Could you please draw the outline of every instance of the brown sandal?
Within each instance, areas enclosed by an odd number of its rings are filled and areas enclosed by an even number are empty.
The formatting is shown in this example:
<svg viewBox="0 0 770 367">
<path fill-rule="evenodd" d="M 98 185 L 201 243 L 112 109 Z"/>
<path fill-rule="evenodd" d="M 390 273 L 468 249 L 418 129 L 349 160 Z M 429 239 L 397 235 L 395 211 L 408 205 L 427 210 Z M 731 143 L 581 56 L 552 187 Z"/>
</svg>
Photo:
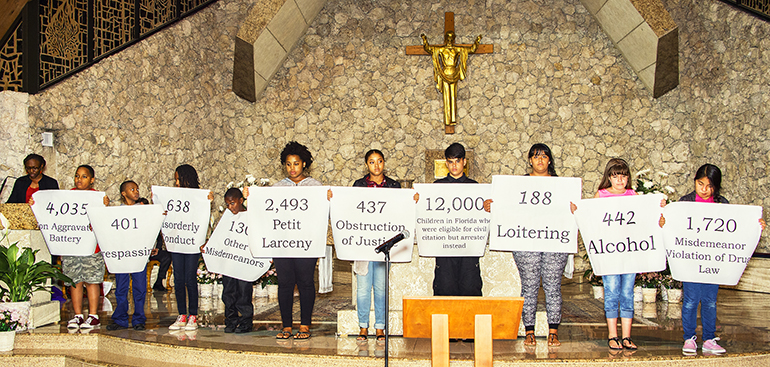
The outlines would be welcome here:
<svg viewBox="0 0 770 367">
<path fill-rule="evenodd" d="M 276 336 L 276 339 L 288 339 L 292 337 L 293 336 L 291 328 L 284 328 L 283 330 L 279 332 Z"/>
<path fill-rule="evenodd" d="M 549 333 L 548 340 L 548 346 L 560 346 L 561 344 L 556 333 Z"/>
<path fill-rule="evenodd" d="M 376 340 L 379 342 L 384 342 L 386 337 L 386 336 L 383 329 L 377 329 L 376 332 Z"/>
<path fill-rule="evenodd" d="M 536 344 L 535 334 L 534 331 L 527 331 L 525 335 L 524 345 L 527 346 L 535 346 Z"/>
</svg>

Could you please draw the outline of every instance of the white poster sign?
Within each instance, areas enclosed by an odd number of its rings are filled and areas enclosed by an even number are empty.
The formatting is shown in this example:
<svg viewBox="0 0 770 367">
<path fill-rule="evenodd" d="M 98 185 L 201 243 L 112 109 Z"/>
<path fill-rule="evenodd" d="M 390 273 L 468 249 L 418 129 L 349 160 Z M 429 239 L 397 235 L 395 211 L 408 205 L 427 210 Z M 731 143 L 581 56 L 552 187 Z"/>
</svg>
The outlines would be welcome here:
<svg viewBox="0 0 770 367">
<path fill-rule="evenodd" d="M 660 194 L 588 199 L 580 200 L 575 214 L 582 238 L 595 274 L 600 276 L 618 274 L 653 272 L 665 269 L 665 251 L 662 239 L 662 230 L 659 226 L 659 221 L 663 208 L 659 205 L 665 196 Z"/>
<path fill-rule="evenodd" d="M 675 202 L 666 206 L 664 213 L 666 223 L 663 230 L 663 235 L 667 258 L 670 266 L 673 278 L 680 281 L 726 285 L 736 285 L 740 278 L 758 243 L 761 233 L 761 228 L 758 221 L 762 216 L 762 206 L 754 206 L 688 202 Z"/>
<path fill-rule="evenodd" d="M 491 196 L 491 184 L 413 184 L 420 197 L 417 206 L 417 223 L 416 232 L 419 255 L 425 257 L 480 257 L 484 255 L 487 241 L 490 218 L 490 214 L 483 209 L 483 202 Z"/>
<path fill-rule="evenodd" d="M 153 249 L 164 218 L 163 214 L 164 210 L 160 205 L 133 205 L 131 206 L 97 207 L 90 208 L 88 213 L 95 235 L 99 242 L 101 251 L 106 265 L 110 273 L 117 274 L 140 272 L 144 270 Z"/>
<path fill-rule="evenodd" d="M 204 248 L 203 258 L 207 268 L 210 272 L 221 274 L 244 281 L 251 282 L 261 277 L 270 267 L 271 258 L 254 258 L 248 244 L 248 229 L 246 212 L 241 212 L 235 215 L 226 210 Z"/>
<path fill-rule="evenodd" d="M 329 202 L 327 198 L 328 186 L 266 187 L 253 187 L 250 191 L 248 217 L 248 225 L 251 230 L 249 236 L 249 243 L 253 255 L 262 258 L 320 258 L 325 256 L 325 252 L 329 215 Z"/>
<path fill-rule="evenodd" d="M 405 230 L 409 231 L 410 236 L 406 237 L 391 248 L 390 255 L 391 262 L 411 262 L 414 239 L 415 213 L 414 190 L 387 188 L 349 187 L 332 187 L 333 197 L 331 201 L 331 221 L 336 252 L 339 259 L 353 261 L 385 261 L 384 253 L 375 253 L 374 249 L 384 242 Z"/>
<path fill-rule="evenodd" d="M 153 203 L 161 206 L 167 213 L 166 217 L 161 229 L 166 248 L 170 252 L 188 254 L 200 253 L 199 247 L 205 242 L 210 216 L 211 202 L 207 199 L 211 190 L 200 189 L 152 186 Z"/>
<path fill-rule="evenodd" d="M 100 191 L 80 190 L 42 190 L 31 195 L 35 203 L 31 208 L 35 216 L 51 255 L 74 256 L 88 256 L 94 254 L 97 245 L 96 238 L 90 228 L 90 224 L 86 210 L 95 207 L 104 207 L 103 199 L 106 193 Z"/>
<path fill-rule="evenodd" d="M 492 185 L 492 208 L 490 238 L 490 250 L 576 253 L 578 249 L 577 242 L 577 224 L 570 210 L 570 202 L 576 203 L 581 199 L 582 183 L 581 178 L 565 177 L 499 176 L 493 176 Z"/>
</svg>

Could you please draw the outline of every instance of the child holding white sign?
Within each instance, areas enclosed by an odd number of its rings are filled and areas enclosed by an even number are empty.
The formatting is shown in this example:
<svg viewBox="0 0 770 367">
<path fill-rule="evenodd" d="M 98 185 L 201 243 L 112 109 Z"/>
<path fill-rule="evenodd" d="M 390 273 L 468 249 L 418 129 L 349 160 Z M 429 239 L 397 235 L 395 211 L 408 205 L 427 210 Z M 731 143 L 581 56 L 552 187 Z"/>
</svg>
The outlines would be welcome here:
<svg viewBox="0 0 770 367">
<path fill-rule="evenodd" d="M 703 332 L 702 336 L 704 341 L 702 348 L 704 352 L 709 352 L 719 354 L 726 351 L 718 342 L 721 338 L 715 337 L 716 323 L 716 303 L 719 286 L 718 284 L 710 284 L 687 282 L 683 282 L 682 323 L 685 341 L 682 349 L 685 354 L 693 354 L 697 352 L 696 334 L 698 305 L 701 305 L 701 321 Z M 690 193 L 680 198 L 679 201 L 718 203 L 729 204 L 728 200 L 720 195 L 722 174 L 720 169 L 716 166 L 711 164 L 704 164 L 696 172 L 694 180 L 695 189 Z M 760 218 L 759 222 L 763 231 L 766 226 L 765 219 Z"/>
<path fill-rule="evenodd" d="M 144 311 L 144 307 L 146 295 L 146 268 L 141 271 L 129 274 L 123 273 L 115 274 L 115 287 L 116 307 L 111 317 L 112 321 L 105 329 L 112 331 L 128 328 L 128 310 L 129 306 L 128 295 L 129 285 L 131 287 L 134 304 L 134 311 L 131 320 L 134 329 L 138 331 L 145 330 L 145 325 L 146 317 Z M 121 205 L 132 205 L 139 204 L 140 196 L 138 185 L 133 181 L 129 180 L 124 182 L 120 185 Z M 153 249 L 153 255 L 157 253 L 157 249 Z"/>
<path fill-rule="evenodd" d="M 562 313 L 562 302 L 561 281 L 563 270 L 567 263 L 569 254 L 556 252 L 537 252 L 513 251 L 513 255 L 521 280 L 521 296 L 525 299 L 522 311 L 522 321 L 525 327 L 525 337 L 524 346 L 536 346 L 535 328 L 538 294 L 542 281 L 542 286 L 546 300 L 547 319 L 549 326 L 549 334 L 547 340 L 548 346 L 560 346 L 561 344 L 558 338 L 558 328 L 560 324 Z M 557 177 L 550 148 L 546 144 L 536 143 L 530 149 L 528 155 L 529 164 L 532 171 L 525 176 Z M 484 209 L 490 213 L 493 200 L 489 199 L 484 202 Z"/>
<path fill-rule="evenodd" d="M 172 258 L 175 293 L 179 315 L 174 323 L 168 327 L 171 330 L 196 330 L 198 327 L 197 321 L 198 301 L 197 278 L 198 261 L 200 257 L 200 253 L 189 254 L 187 253 L 171 253 Z M 197 172 L 190 164 L 184 164 L 177 167 L 174 173 L 175 187 L 190 188 L 200 188 L 199 180 Z M 209 192 L 208 199 L 213 201 L 213 194 Z"/>
<path fill-rule="evenodd" d="M 433 287 L 434 296 L 482 296 L 482 289 L 483 285 L 478 257 L 436 257 Z M 460 143 L 452 143 L 445 151 L 446 166 L 449 172 L 446 177 L 437 180 L 433 183 L 476 183 L 478 182 L 467 177 L 464 172 L 466 164 L 466 150 Z"/>
<path fill-rule="evenodd" d="M 73 280 L 70 289 L 72 303 L 75 316 L 68 322 L 67 327 L 71 329 L 83 328 L 88 329 L 99 327 L 100 321 L 97 312 L 99 300 L 101 293 L 100 287 L 104 279 L 105 267 L 104 261 L 98 243 L 94 254 L 87 256 L 62 256 L 62 272 Z M 71 190 L 90 190 L 95 191 L 93 184 L 95 180 L 95 171 L 90 165 L 81 165 L 76 170 L 74 181 L 75 187 Z M 83 288 L 85 284 L 89 305 L 89 314 L 87 318 L 82 314 L 83 296 Z M 105 195 L 104 200 L 104 206 L 109 205 L 109 199 Z M 29 202 L 34 206 L 34 199 Z"/>
<path fill-rule="evenodd" d="M 615 350 L 625 349 L 634 350 L 638 349 L 631 338 L 631 328 L 634 312 L 634 300 L 633 291 L 636 274 L 603 275 L 602 279 L 604 287 L 604 306 L 609 335 L 608 340 L 608 348 Z M 636 195 L 637 194 L 631 187 L 629 166 L 625 160 L 618 158 L 613 158 L 607 164 L 595 198 Z M 622 343 L 617 336 L 617 321 L 618 315 L 621 319 Z M 575 208 L 573 203 L 573 213 Z"/>
<path fill-rule="evenodd" d="M 356 340 L 365 341 L 368 337 L 368 331 L 372 290 L 374 294 L 375 318 L 375 329 L 377 341 L 385 341 L 385 323 L 388 312 L 385 308 L 385 298 L 387 285 L 385 281 L 387 269 L 385 262 L 363 261 L 356 261 L 353 268 L 357 282 L 357 306 L 360 332 Z M 400 183 L 384 175 L 385 166 L 383 153 L 379 150 L 371 149 L 365 155 L 365 161 L 369 173 L 362 178 L 355 181 L 352 186 L 382 188 L 401 188 Z"/>
<path fill-rule="evenodd" d="M 225 306 L 224 312 L 225 320 L 225 333 L 247 333 L 253 330 L 253 312 L 252 295 L 253 293 L 252 282 L 245 281 L 227 276 L 223 275 L 222 282 L 223 286 L 222 295 L 222 300 Z M 244 197 L 239 188 L 231 188 L 226 191 L 224 198 L 227 208 L 234 215 L 247 210 L 244 206 Z M 205 253 L 205 244 L 200 247 L 201 253 Z"/>
<path fill-rule="evenodd" d="M 293 336 L 296 339 L 307 339 L 311 337 L 310 327 L 315 299 L 315 284 L 313 275 L 318 258 L 273 258 L 278 276 L 278 297 L 283 329 L 276 335 L 276 339 L 287 339 Z M 278 182 L 273 186 L 322 186 L 321 182 L 306 175 L 306 171 L 311 165 L 313 161 L 312 155 L 307 147 L 293 140 L 285 146 L 281 153 L 281 162 L 288 177 Z M 301 320 L 299 330 L 296 334 L 292 334 L 293 314 L 293 297 L 295 285 L 299 291 Z"/>
</svg>

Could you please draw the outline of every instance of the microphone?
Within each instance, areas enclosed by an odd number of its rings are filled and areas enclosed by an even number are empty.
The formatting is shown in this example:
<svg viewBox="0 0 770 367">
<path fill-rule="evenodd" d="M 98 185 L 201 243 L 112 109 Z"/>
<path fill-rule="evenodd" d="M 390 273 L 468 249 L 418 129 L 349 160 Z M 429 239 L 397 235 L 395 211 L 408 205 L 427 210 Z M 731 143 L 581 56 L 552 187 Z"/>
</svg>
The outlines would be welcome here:
<svg viewBox="0 0 770 367">
<path fill-rule="evenodd" d="M 406 238 L 410 236 L 409 230 L 404 230 L 375 248 L 375 253 L 387 252 L 397 243 Z"/>
</svg>

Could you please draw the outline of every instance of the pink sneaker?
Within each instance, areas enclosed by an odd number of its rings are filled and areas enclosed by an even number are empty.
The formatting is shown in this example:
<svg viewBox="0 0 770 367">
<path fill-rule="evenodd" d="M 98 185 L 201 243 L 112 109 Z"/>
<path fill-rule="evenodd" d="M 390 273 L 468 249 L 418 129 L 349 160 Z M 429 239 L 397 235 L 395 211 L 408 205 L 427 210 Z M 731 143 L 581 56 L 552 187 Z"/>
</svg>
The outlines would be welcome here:
<svg viewBox="0 0 770 367">
<path fill-rule="evenodd" d="M 696 339 L 697 341 L 697 336 L 693 336 L 692 338 L 686 340 L 684 343 L 682 350 L 685 353 L 696 353 L 697 351 L 697 346 Z"/>
<path fill-rule="evenodd" d="M 721 339 L 717 337 L 712 339 L 708 340 L 705 341 L 702 348 L 704 352 L 709 352 L 717 354 L 724 353 L 727 351 L 722 347 L 717 344 L 717 342 Z"/>
</svg>

